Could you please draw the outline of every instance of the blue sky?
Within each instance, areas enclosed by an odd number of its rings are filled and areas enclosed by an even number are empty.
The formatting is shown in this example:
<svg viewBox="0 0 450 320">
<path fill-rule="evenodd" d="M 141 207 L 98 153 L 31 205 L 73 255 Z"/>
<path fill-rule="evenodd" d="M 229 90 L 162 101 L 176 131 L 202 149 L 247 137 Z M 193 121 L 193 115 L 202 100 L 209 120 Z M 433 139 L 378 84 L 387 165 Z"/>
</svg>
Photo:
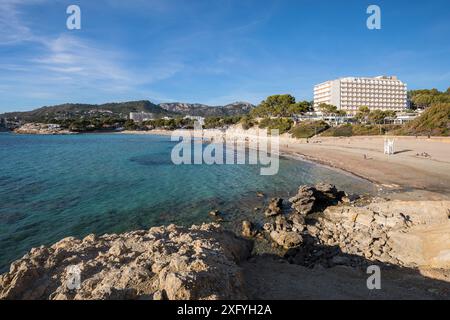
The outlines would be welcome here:
<svg viewBox="0 0 450 320">
<path fill-rule="evenodd" d="M 443 90 L 450 86 L 450 0 L 413 1 L 401 0 L 329 0 L 128 0 L 67 1 L 63 0 L 0 0 L 0 112 L 31 109 L 35 107 L 70 102 L 93 103 L 147 99 L 156 102 L 181 101 L 217 105 L 240 101 L 258 103 L 268 95 L 280 93 L 290 93 L 300 100 L 312 98 L 312 88 L 315 83 L 343 76 L 356 76 L 397 75 L 412 89 L 433 87 Z M 71 4 L 80 5 L 82 13 L 82 30 L 68 30 L 66 26 L 66 7 Z M 371 4 L 378 4 L 382 11 L 382 29 L 373 31 L 366 28 L 366 9 Z"/>
</svg>

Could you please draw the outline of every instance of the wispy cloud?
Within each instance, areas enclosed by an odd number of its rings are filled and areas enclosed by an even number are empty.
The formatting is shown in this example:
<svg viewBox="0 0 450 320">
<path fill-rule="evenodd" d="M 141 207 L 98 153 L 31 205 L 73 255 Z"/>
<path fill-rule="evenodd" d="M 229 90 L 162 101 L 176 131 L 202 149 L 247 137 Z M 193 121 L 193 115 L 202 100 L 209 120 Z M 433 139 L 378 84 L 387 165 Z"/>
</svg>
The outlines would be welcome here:
<svg viewBox="0 0 450 320">
<path fill-rule="evenodd" d="M 29 28 L 22 23 L 21 12 L 19 9 L 19 5 L 25 4 L 25 0 L 2 0 L 0 3 L 0 45 L 5 45 L 19 42 L 32 39 L 32 34 Z"/>
<path fill-rule="evenodd" d="M 116 98 L 118 94 L 143 96 L 144 91 L 142 87 L 171 77 L 185 67 L 181 62 L 154 59 L 139 68 L 129 62 L 133 59 L 133 55 L 124 49 L 102 44 L 98 41 L 94 42 L 66 31 L 56 35 L 35 35 L 27 25 L 20 9 L 26 4 L 43 2 L 45 0 L 1 0 L 0 5 L 0 46 L 14 47 L 26 41 L 28 48 L 32 48 L 32 54 L 21 53 L 16 56 L 5 57 L 0 65 L 0 80 L 2 92 L 12 87 L 21 88 L 22 94 L 31 99 L 49 99 L 67 101 L 72 97 L 81 96 L 92 97 L 92 91 L 96 92 L 98 96 L 109 94 Z"/>
</svg>

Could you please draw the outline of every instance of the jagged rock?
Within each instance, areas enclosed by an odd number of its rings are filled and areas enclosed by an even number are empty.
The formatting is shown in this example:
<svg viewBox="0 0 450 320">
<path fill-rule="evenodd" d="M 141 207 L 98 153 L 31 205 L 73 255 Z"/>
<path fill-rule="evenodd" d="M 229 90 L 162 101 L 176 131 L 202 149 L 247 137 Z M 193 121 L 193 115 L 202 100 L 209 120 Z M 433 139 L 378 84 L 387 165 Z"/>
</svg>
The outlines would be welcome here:
<svg viewBox="0 0 450 320">
<path fill-rule="evenodd" d="M 292 231 L 299 232 L 299 233 L 303 231 L 305 228 L 305 221 L 304 217 L 298 214 L 294 213 L 290 215 L 289 220 L 291 221 L 292 225 Z"/>
<path fill-rule="evenodd" d="M 297 194 L 293 197 L 288 200 L 292 203 L 292 208 L 300 214 L 305 215 L 305 216 L 317 210 L 326 208 L 327 206 L 336 204 L 341 200 L 345 193 L 337 190 L 335 186 L 330 184 L 319 183 L 315 186 L 301 186 L 298 190 Z"/>
<path fill-rule="evenodd" d="M 286 249 L 294 248 L 300 246 L 303 240 L 302 236 L 295 232 L 291 231 L 271 231 L 270 236 L 278 245 L 283 247 Z"/>
<path fill-rule="evenodd" d="M 265 212 L 266 217 L 276 216 L 277 215 L 281 214 L 282 210 L 282 205 L 283 199 L 279 198 L 272 198 L 269 204 L 268 208 Z"/>
<path fill-rule="evenodd" d="M 316 193 L 317 194 L 321 196 L 319 197 L 325 198 L 334 199 L 338 197 L 340 193 L 334 185 L 322 183 L 320 183 L 315 185 Z"/>
<path fill-rule="evenodd" d="M 10 271 L 0 276 L 0 299 L 166 299 L 245 299 L 241 269 L 237 264 L 247 258 L 251 251 L 251 242 L 237 237 L 230 232 L 224 231 L 216 223 L 186 228 L 173 226 L 152 228 L 147 231 L 136 231 L 119 235 L 106 235 L 98 237 L 89 236 L 82 240 L 67 238 L 49 247 L 41 247 L 33 249 L 21 259 L 11 264 Z"/>
<path fill-rule="evenodd" d="M 313 187 L 305 186 L 301 186 L 298 191 L 297 195 L 289 199 L 289 200 L 292 204 L 292 208 L 298 212 L 300 214 L 305 215 L 309 214 L 312 210 L 314 206 L 316 198 L 314 196 L 315 190 Z"/>
<path fill-rule="evenodd" d="M 285 216 L 281 215 L 280 215 L 276 217 L 275 222 L 275 230 L 278 231 L 291 231 L 292 227 L 291 223 L 287 219 Z"/>
</svg>

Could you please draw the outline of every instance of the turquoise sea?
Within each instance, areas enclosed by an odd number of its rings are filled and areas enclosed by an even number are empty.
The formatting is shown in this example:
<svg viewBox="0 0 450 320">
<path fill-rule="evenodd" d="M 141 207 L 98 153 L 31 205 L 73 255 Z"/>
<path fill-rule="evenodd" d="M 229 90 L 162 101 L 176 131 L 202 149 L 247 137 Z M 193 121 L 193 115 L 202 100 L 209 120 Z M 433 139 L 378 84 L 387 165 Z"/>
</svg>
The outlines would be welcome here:
<svg viewBox="0 0 450 320">
<path fill-rule="evenodd" d="M 17 135 L 9 133 L 0 133 L 0 272 L 6 271 L 10 262 L 20 257 L 33 247 L 50 244 L 68 236 L 82 237 L 88 234 L 115 233 L 173 223 L 185 225 L 210 221 L 209 210 L 218 209 L 225 213 L 225 225 L 232 228 L 240 223 L 240 218 L 251 216 L 257 220 L 263 213 L 255 213 L 254 208 L 262 205 L 262 201 L 255 193 L 262 190 L 268 197 L 275 196 L 287 197 L 295 192 L 299 185 L 326 181 L 350 192 L 371 193 L 375 191 L 372 185 L 363 180 L 311 163 L 281 158 L 279 174 L 272 176 L 260 176 L 260 166 L 248 165 L 173 165 L 170 158 L 171 150 L 176 143 L 170 141 L 170 137 L 146 135 L 92 134 L 68 136 Z"/>
</svg>

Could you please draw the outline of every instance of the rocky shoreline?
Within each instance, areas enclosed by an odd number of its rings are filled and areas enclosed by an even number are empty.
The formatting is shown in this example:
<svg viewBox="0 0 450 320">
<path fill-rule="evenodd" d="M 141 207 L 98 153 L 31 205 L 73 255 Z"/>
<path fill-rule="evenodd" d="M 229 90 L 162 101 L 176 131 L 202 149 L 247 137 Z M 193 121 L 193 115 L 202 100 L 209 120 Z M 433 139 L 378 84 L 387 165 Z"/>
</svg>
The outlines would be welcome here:
<svg viewBox="0 0 450 320">
<path fill-rule="evenodd" d="M 38 123 L 27 123 L 16 129 L 12 132 L 19 134 L 25 134 L 48 135 L 72 135 L 77 134 L 77 132 L 69 131 L 71 130 L 61 128 L 59 125 L 46 124 Z"/>
<path fill-rule="evenodd" d="M 345 281 L 355 281 L 355 273 L 362 277 L 357 286 L 365 284 L 365 267 L 378 264 L 391 279 L 384 284 L 392 291 L 378 293 L 378 297 L 450 299 L 450 201 L 390 201 L 347 194 L 326 183 L 314 186 L 300 186 L 296 195 L 287 200 L 273 197 L 263 212 L 264 224 L 242 220 L 242 238 L 220 227 L 221 213 L 217 209 L 209 214 L 218 222 L 187 228 L 172 225 L 118 235 L 88 236 L 81 240 L 69 237 L 49 247 L 35 248 L 11 265 L 10 271 L 0 277 L 0 299 L 240 299 L 289 298 L 295 291 L 297 298 L 326 298 L 330 297 L 367 298 L 369 293 L 365 288 L 345 288 Z M 256 253 L 251 249 L 260 242 L 265 242 L 278 249 L 279 255 Z M 308 281 L 308 274 L 324 281 L 324 289 L 336 291 L 318 292 Z M 329 281 L 338 283 L 337 277 L 341 277 L 338 288 L 329 288 Z M 74 267 L 79 274 L 78 283 L 74 279 Z M 403 287 L 411 288 L 407 294 L 401 293 Z M 276 283 L 268 287 L 272 279 L 277 279 Z M 286 277 L 278 273 L 286 271 Z"/>
</svg>

